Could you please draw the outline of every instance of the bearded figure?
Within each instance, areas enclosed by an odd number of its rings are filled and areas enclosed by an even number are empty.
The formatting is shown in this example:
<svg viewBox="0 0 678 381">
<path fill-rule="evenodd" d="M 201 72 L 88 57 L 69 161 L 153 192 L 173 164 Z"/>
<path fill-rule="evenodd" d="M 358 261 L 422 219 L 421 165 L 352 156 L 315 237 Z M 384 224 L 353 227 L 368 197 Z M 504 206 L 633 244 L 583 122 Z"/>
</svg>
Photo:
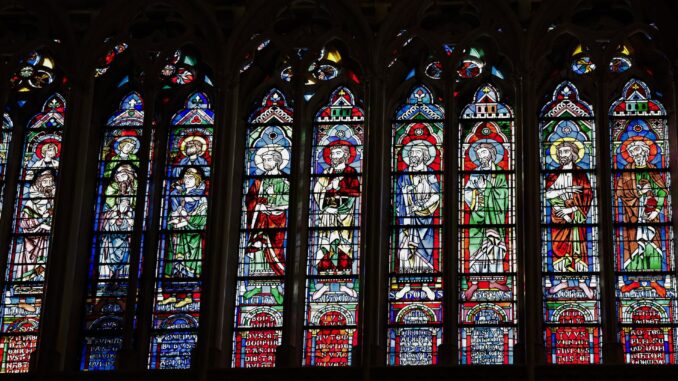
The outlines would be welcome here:
<svg viewBox="0 0 678 381">
<path fill-rule="evenodd" d="M 583 225 L 586 221 L 593 199 L 593 192 L 588 176 L 576 163 L 579 159 L 581 148 L 572 141 L 565 140 L 555 143 L 556 157 L 559 164 L 555 173 L 551 173 L 547 176 L 545 197 L 551 208 L 552 265 L 553 271 L 562 273 L 585 272 L 589 271 L 587 227 Z M 594 296 L 587 279 L 583 277 L 567 281 L 562 281 L 550 288 L 549 292 L 553 294 L 568 287 L 579 287 L 591 300 Z"/>
</svg>

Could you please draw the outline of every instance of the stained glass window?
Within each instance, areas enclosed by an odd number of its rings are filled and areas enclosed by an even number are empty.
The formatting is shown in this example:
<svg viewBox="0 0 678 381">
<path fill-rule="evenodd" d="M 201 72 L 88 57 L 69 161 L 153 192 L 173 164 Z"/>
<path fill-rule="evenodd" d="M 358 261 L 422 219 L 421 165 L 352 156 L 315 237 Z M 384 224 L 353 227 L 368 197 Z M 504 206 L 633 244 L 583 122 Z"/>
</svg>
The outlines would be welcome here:
<svg viewBox="0 0 678 381">
<path fill-rule="evenodd" d="M 412 90 L 405 103 L 398 107 L 393 124 L 391 179 L 391 205 L 392 210 L 389 261 L 388 329 L 387 334 L 388 345 L 387 364 L 392 365 L 427 365 L 436 364 L 438 359 L 438 346 L 442 343 L 443 289 L 442 259 L 443 251 L 443 130 L 444 108 L 436 103 L 430 90 L 421 84 Z"/>
<path fill-rule="evenodd" d="M 237 367 L 271 367 L 275 365 L 275 353 L 282 339 L 284 286 L 287 260 L 287 236 L 292 146 L 292 132 L 293 112 L 282 92 L 277 89 L 271 89 L 260 104 L 249 117 L 245 151 L 245 161 L 240 226 L 240 240 L 237 289 L 234 324 L 233 355 L 232 366 Z"/>
<path fill-rule="evenodd" d="M 0 131 L 0 213 L 2 210 L 2 204 L 4 197 L 7 167 L 9 151 L 12 136 L 13 124 L 9 114 L 3 112 L 2 121 L 2 125 Z"/>
<path fill-rule="evenodd" d="M 136 276 L 135 271 L 130 268 L 132 248 L 137 244 L 132 242 L 135 227 L 140 225 L 136 216 L 137 203 L 144 199 L 139 197 L 138 182 L 140 164 L 140 151 L 143 132 L 144 115 L 142 98 L 137 92 L 131 92 L 123 98 L 118 109 L 108 120 L 104 128 L 98 162 L 97 199 L 93 227 L 94 233 L 91 252 L 85 313 L 83 353 L 81 366 L 82 370 L 114 370 L 118 352 L 122 346 L 124 333 L 124 321 L 128 308 L 135 309 L 134 302 L 128 301 L 130 276 Z"/>
<path fill-rule="evenodd" d="M 27 123 L 23 141 L 22 161 L 17 185 L 15 205 L 12 222 L 7 267 L 4 277 L 2 311 L 2 326 L 0 336 L 0 373 L 28 372 L 31 355 L 37 346 L 44 295 L 48 259 L 50 251 L 55 195 L 57 187 L 66 104 L 62 95 L 57 93 L 47 98 L 41 110 Z M 32 88 L 41 88 L 51 75 L 47 70 L 42 74 L 33 73 L 18 81 L 18 91 L 28 91 Z M 21 71 L 34 68 L 30 61 Z M 34 53 L 29 60 L 33 59 L 39 53 Z"/>
<path fill-rule="evenodd" d="M 490 83 L 479 87 L 475 93 L 473 101 L 462 110 L 459 134 L 459 207 L 458 239 L 459 249 L 458 277 L 459 281 L 459 331 L 458 336 L 459 360 L 460 364 L 511 364 L 515 361 L 513 349 L 517 336 L 515 225 L 515 180 L 513 112 L 509 106 L 501 102 L 500 93 Z"/>
<path fill-rule="evenodd" d="M 116 58 L 127 50 L 129 44 L 122 42 L 112 47 L 100 61 L 98 66 L 95 70 L 95 77 L 99 77 L 107 73 Z"/>
<path fill-rule="evenodd" d="M 149 369 L 190 368 L 193 350 L 196 346 L 202 291 L 202 273 L 206 240 L 208 201 L 211 185 L 212 146 L 214 115 L 207 94 L 195 91 L 187 97 L 184 108 L 178 111 L 171 119 L 168 132 L 167 146 L 167 158 L 163 175 L 159 241 L 156 269 L 154 307 L 153 305 L 150 347 L 148 365 Z M 182 65 L 174 67 L 178 74 Z"/>
<path fill-rule="evenodd" d="M 590 105 L 579 98 L 578 89 L 571 83 L 566 81 L 557 86 L 550 101 L 541 109 L 539 126 L 541 182 L 541 241 L 544 331 L 548 362 L 555 364 L 581 364 L 600 363 L 602 341 L 600 311 L 598 236 L 598 207 L 596 185 L 596 154 L 594 113 Z"/>
<path fill-rule="evenodd" d="M 358 344 L 358 321 L 360 254 L 361 203 L 364 132 L 364 111 L 350 90 L 345 87 L 339 87 L 331 94 L 329 104 L 321 108 L 315 117 L 312 137 L 309 221 L 309 236 L 307 260 L 307 273 L 303 364 L 307 366 L 347 366 L 353 363 L 352 348 Z"/>
<path fill-rule="evenodd" d="M 579 75 L 583 75 L 588 74 L 592 72 L 596 69 L 596 64 L 593 62 L 589 52 L 589 48 L 585 47 L 580 44 L 573 50 L 572 55 L 573 59 L 570 66 L 572 71 L 573 72 Z"/>
<path fill-rule="evenodd" d="M 180 49 L 179 49 L 166 59 L 165 64 L 161 71 L 160 76 L 165 83 L 164 88 L 169 88 L 173 86 L 189 84 L 193 82 L 196 78 L 197 73 L 195 67 L 197 63 L 195 56 L 191 55 Z"/>
<path fill-rule="evenodd" d="M 622 344 L 625 362 L 633 364 L 675 364 L 678 347 L 678 319 L 676 315 L 676 284 L 670 190 L 670 165 L 667 114 L 663 104 L 653 99 L 647 84 L 633 78 L 625 86 L 619 99 L 613 103 L 609 111 L 610 119 L 610 151 L 612 167 L 611 185 L 616 297 L 619 340 Z"/>
<path fill-rule="evenodd" d="M 10 84 L 17 92 L 22 93 L 29 92 L 36 89 L 41 89 L 51 84 L 55 80 L 54 65 L 54 61 L 50 56 L 39 51 L 31 51 L 21 62 L 21 68 L 10 78 Z"/>
</svg>

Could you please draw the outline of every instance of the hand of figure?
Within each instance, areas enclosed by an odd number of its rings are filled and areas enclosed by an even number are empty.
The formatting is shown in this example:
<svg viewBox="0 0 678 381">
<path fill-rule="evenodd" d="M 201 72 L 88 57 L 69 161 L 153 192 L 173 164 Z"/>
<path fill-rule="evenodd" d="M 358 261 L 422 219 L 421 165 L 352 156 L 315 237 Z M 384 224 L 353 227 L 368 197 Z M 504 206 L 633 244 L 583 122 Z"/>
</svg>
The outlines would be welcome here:
<svg viewBox="0 0 678 381">
<path fill-rule="evenodd" d="M 581 193 L 583 191 L 583 187 L 581 186 L 571 186 L 570 188 L 570 192 L 575 193 Z"/>
<path fill-rule="evenodd" d="M 573 212 L 572 211 L 570 208 L 559 208 L 558 210 L 557 208 L 556 215 L 559 217 L 563 218 Z"/>
<path fill-rule="evenodd" d="M 646 214 L 646 220 L 651 221 L 656 219 L 659 215 L 659 211 L 655 210 L 656 211 L 653 211 L 648 214 Z"/>
</svg>

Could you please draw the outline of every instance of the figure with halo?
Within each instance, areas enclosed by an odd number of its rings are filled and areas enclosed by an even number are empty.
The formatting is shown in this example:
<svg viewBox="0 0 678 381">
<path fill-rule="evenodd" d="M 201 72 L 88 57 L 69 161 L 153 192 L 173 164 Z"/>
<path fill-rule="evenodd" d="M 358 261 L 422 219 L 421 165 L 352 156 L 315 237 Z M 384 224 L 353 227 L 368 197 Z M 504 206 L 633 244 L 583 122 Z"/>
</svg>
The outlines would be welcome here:
<svg viewBox="0 0 678 381">
<path fill-rule="evenodd" d="M 60 146 L 60 142 L 53 138 L 46 138 L 37 144 L 32 160 L 28 165 L 28 169 L 26 173 L 26 180 L 32 180 L 36 173 L 44 169 L 50 169 L 57 170 L 59 166 Z"/>
<path fill-rule="evenodd" d="M 179 178 L 183 170 L 188 167 L 200 167 L 203 171 L 205 176 L 210 177 L 210 167 L 208 161 L 203 157 L 208 147 L 207 142 L 204 137 L 197 135 L 190 135 L 184 138 L 179 145 L 182 156 L 178 163 L 173 170 L 173 175 L 175 178 Z"/>
<path fill-rule="evenodd" d="M 201 170 L 193 167 L 189 167 L 184 169 L 179 180 L 172 184 L 172 190 L 170 194 L 170 205 L 171 209 L 167 223 L 168 228 L 172 231 L 168 252 L 168 256 L 165 266 L 164 277 L 172 279 L 191 279 L 200 277 L 202 271 L 203 249 L 203 239 L 200 232 L 206 227 L 207 209 L 206 184 Z M 177 309 L 193 303 L 192 295 L 193 287 L 189 284 L 185 285 L 181 282 L 168 281 L 163 287 L 163 299 L 160 303 L 161 305 L 174 304 Z"/>
<path fill-rule="evenodd" d="M 509 199 L 509 190 L 506 174 L 501 172 L 499 165 L 505 153 L 504 147 L 496 141 L 488 139 L 483 139 L 475 142 L 470 146 L 468 155 L 476 166 L 476 172 L 470 175 L 464 187 L 464 202 L 470 214 L 468 223 L 473 226 L 469 230 L 468 244 L 469 260 L 469 270 L 473 273 L 503 273 L 505 259 L 507 254 L 506 235 L 506 229 L 500 225 L 505 225 L 508 211 Z M 478 282 L 483 279 L 475 277 L 469 285 L 466 295 L 469 300 L 479 287 Z M 496 278 L 488 278 L 490 288 L 506 291 L 508 287 L 502 282 L 498 282 Z"/>
<path fill-rule="evenodd" d="M 650 225 L 660 223 L 660 218 L 668 193 L 665 181 L 659 172 L 655 171 L 656 165 L 651 162 L 658 155 L 658 147 L 653 141 L 641 135 L 636 135 L 623 142 L 620 148 L 622 155 L 627 163 L 624 167 L 625 171 L 617 175 L 615 182 L 615 197 L 621 205 L 622 211 L 622 221 L 629 226 L 621 232 L 623 244 L 623 263 L 625 271 L 664 271 L 664 255 L 661 248 L 661 239 L 658 231 L 661 227 Z M 647 283 L 663 298 L 666 294 L 666 289 L 662 277 L 630 277 L 625 277 L 621 292 L 629 292 Z"/>
<path fill-rule="evenodd" d="M 319 273 L 323 275 L 348 275 L 352 273 L 353 264 L 354 222 L 357 200 L 360 195 L 360 183 L 357 177 L 357 171 L 350 165 L 356 157 L 356 150 L 354 145 L 346 140 L 335 140 L 323 149 L 323 160 L 329 165 L 323 171 L 323 176 L 318 177 L 313 189 L 313 198 L 319 211 L 317 218 L 316 226 L 322 228 L 332 228 L 319 230 L 317 240 L 316 265 Z M 330 290 L 330 281 L 323 280 L 324 284 L 318 281 L 317 288 L 312 297 L 316 301 L 325 293 Z M 346 284 L 342 284 L 340 280 L 334 279 L 339 285 L 339 291 L 353 298 L 357 297 L 357 292 Z"/>
<path fill-rule="evenodd" d="M 554 172 L 546 176 L 545 197 L 551 208 L 552 267 L 554 272 L 569 273 L 589 272 L 587 227 L 583 224 L 587 223 L 587 217 L 593 201 L 593 191 L 588 176 L 577 163 L 585 156 L 585 146 L 579 141 L 572 137 L 563 137 L 554 141 L 550 148 L 550 155 L 559 165 Z M 579 287 L 589 299 L 594 299 L 594 292 L 591 288 L 587 277 L 575 277 L 568 280 L 562 280 L 548 289 L 550 294 L 555 294 L 561 290 L 573 287 Z"/>
<path fill-rule="evenodd" d="M 133 136 L 122 136 L 113 141 L 112 147 L 113 155 L 109 160 L 108 158 L 104 171 L 104 177 L 110 177 L 116 167 L 123 162 L 137 163 L 139 159 L 137 155 L 140 145 L 139 140 Z"/>
<path fill-rule="evenodd" d="M 400 221 L 404 228 L 400 230 L 398 240 L 398 268 L 400 274 L 417 274 L 434 272 L 435 231 L 433 227 L 434 217 L 440 205 L 440 185 L 435 175 L 431 173 L 430 166 L 437 156 L 436 148 L 430 141 L 419 139 L 406 143 L 401 151 L 402 159 L 408 166 L 405 172 L 398 177 L 396 192 L 396 207 Z M 427 279 L 422 279 L 421 289 L 431 301 L 435 299 L 435 294 L 426 283 Z M 404 297 L 411 288 L 409 283 L 396 293 L 396 298 L 400 299 Z"/>
<path fill-rule="evenodd" d="M 261 177 L 255 178 L 251 183 L 246 194 L 245 205 L 247 212 L 247 229 L 252 231 L 246 245 L 246 254 L 249 258 L 248 276 L 283 276 L 285 272 L 285 239 L 287 223 L 287 211 L 289 207 L 289 194 L 290 186 L 289 182 L 283 175 L 282 170 L 289 164 L 289 151 L 285 148 L 278 144 L 267 144 L 257 150 L 254 156 L 254 163 Z M 283 290 L 279 288 L 279 282 L 255 282 L 247 287 L 243 292 L 243 297 L 247 299 L 261 293 L 270 293 L 278 303 L 282 303 L 282 294 Z"/>
</svg>

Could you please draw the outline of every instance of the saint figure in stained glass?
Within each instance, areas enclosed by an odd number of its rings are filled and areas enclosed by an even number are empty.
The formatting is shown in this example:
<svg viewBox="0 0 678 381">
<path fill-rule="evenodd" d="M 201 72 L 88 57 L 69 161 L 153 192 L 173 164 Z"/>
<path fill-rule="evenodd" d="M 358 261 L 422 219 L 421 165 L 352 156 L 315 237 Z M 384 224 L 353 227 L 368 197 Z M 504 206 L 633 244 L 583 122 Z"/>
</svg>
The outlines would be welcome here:
<svg viewBox="0 0 678 381">
<path fill-rule="evenodd" d="M 101 262 L 107 266 L 100 268 L 100 278 L 123 279 L 129 277 L 128 268 L 130 245 L 130 236 L 127 232 L 132 231 L 134 224 L 134 208 L 136 203 L 137 185 L 137 178 L 136 169 L 130 164 L 122 164 L 116 168 L 112 180 L 105 189 L 105 200 L 100 219 L 101 223 L 100 230 L 107 233 L 102 234 L 100 248 Z"/>
<path fill-rule="evenodd" d="M 655 227 L 645 224 L 659 223 L 662 211 L 668 192 L 666 184 L 660 173 L 655 171 L 657 167 L 651 162 L 657 155 L 658 147 L 653 141 L 642 135 L 638 135 L 626 138 L 622 143 L 620 149 L 626 163 L 623 168 L 625 171 L 618 174 L 615 186 L 615 196 L 620 202 L 622 210 L 622 217 L 621 222 L 629 224 L 644 224 L 637 226 L 630 226 L 622 232 L 621 238 L 624 242 L 623 255 L 623 265 L 626 270 L 633 271 L 654 270 L 658 271 L 665 270 L 663 265 L 665 261 L 661 243 Z M 634 284 L 629 284 L 623 287 L 628 290 Z M 666 293 L 662 290 L 658 290 L 662 294 Z"/>
<path fill-rule="evenodd" d="M 475 227 L 470 229 L 469 246 L 470 255 L 469 268 L 470 272 L 487 273 L 499 273 L 504 271 L 504 260 L 507 251 L 504 229 L 493 225 L 505 224 L 509 201 L 506 173 L 491 173 L 501 169 L 497 164 L 503 160 L 504 148 L 499 142 L 489 139 L 483 139 L 475 142 L 470 148 L 469 156 L 476 166 L 476 170 L 489 172 L 480 172 L 471 174 L 464 188 L 464 201 L 470 210 L 469 225 L 489 225 L 491 226 Z"/>
<path fill-rule="evenodd" d="M 356 209 L 356 198 L 360 196 L 360 182 L 356 176 L 357 172 L 351 165 L 356 156 L 356 149 L 351 141 L 339 138 L 330 142 L 323 151 L 324 168 L 322 172 L 323 176 L 318 177 L 313 190 L 313 197 L 319 212 L 316 227 L 321 228 L 340 228 L 318 230 L 317 237 L 316 267 L 320 275 L 342 275 L 352 273 L 353 259 L 354 230 L 341 228 L 353 228 Z M 317 288 L 312 297 L 315 301 L 330 289 L 329 278 Z M 339 290 L 353 297 L 357 296 L 356 291 L 342 284 Z M 343 129 L 338 129 L 337 136 L 342 136 Z"/>
<path fill-rule="evenodd" d="M 587 245 L 585 241 L 587 227 L 583 226 L 571 225 L 585 223 L 592 202 L 593 194 L 590 181 L 586 175 L 577 164 L 584 155 L 584 148 L 581 142 L 573 139 L 566 139 L 562 138 L 552 143 L 550 154 L 558 165 L 555 172 L 549 173 L 546 177 L 546 190 L 545 197 L 551 207 L 551 236 L 553 240 L 551 262 L 552 271 L 561 272 L 585 272 L 589 270 Z M 580 278 L 578 285 L 589 298 L 593 298 L 593 292 L 586 283 L 586 278 Z M 569 286 L 567 282 L 559 282 L 550 288 L 548 292 L 555 293 Z"/>
<path fill-rule="evenodd" d="M 167 224 L 170 231 L 188 231 L 178 234 L 173 234 L 170 243 L 163 275 L 173 280 L 163 286 L 163 300 L 159 303 L 162 305 L 174 303 L 176 308 L 180 308 L 193 302 L 192 295 L 192 286 L 175 281 L 182 278 L 193 279 L 201 276 L 203 243 L 202 242 L 202 234 L 191 232 L 204 229 L 206 225 L 207 198 L 205 196 L 205 186 L 201 169 L 191 166 L 184 169 L 178 180 L 172 184 L 172 189 L 170 193 L 171 210 Z"/>
<path fill-rule="evenodd" d="M 250 259 L 249 274 L 253 276 L 260 275 L 273 275 L 284 276 L 285 256 L 284 249 L 286 232 L 282 229 L 287 226 L 287 216 L 286 212 L 289 206 L 289 182 L 286 178 L 280 177 L 282 168 L 287 167 L 289 160 L 289 151 L 284 147 L 278 144 L 267 144 L 257 150 L 254 157 L 255 165 L 261 172 L 262 177 L 254 179 L 248 190 L 245 201 L 247 210 L 247 227 L 257 231 L 248 239 L 246 251 Z M 260 292 L 261 288 L 256 287 L 245 294 L 246 299 Z M 282 297 L 279 289 L 275 288 L 270 290 L 282 303 Z"/>
<path fill-rule="evenodd" d="M 402 160 L 407 164 L 407 168 L 403 174 L 398 177 L 396 191 L 396 205 L 398 216 L 402 217 L 402 224 L 407 227 L 400 230 L 399 235 L 398 259 L 399 263 L 398 269 L 401 274 L 416 273 L 434 273 L 434 251 L 436 247 L 436 231 L 433 227 L 433 220 L 441 203 L 440 194 L 440 185 L 436 176 L 432 174 L 431 164 L 439 155 L 434 145 L 423 137 L 419 139 L 413 139 L 403 146 L 401 152 Z M 430 300 L 435 300 L 435 294 L 425 280 L 421 288 Z M 403 288 L 396 293 L 396 298 L 401 299 L 410 289 L 410 284 L 406 284 Z M 423 125 L 419 129 L 426 129 Z"/>
</svg>

